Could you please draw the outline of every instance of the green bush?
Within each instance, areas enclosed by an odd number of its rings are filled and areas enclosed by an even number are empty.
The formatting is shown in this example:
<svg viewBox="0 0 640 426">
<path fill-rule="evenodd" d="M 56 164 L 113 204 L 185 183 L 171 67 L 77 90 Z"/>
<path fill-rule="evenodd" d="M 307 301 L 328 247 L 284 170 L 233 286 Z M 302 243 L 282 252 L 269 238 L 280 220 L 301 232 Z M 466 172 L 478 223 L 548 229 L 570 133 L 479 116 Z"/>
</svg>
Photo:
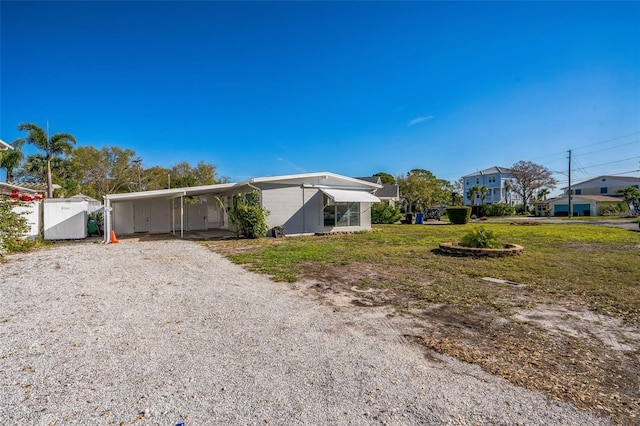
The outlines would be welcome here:
<svg viewBox="0 0 640 426">
<path fill-rule="evenodd" d="M 402 214 L 399 207 L 395 207 L 388 205 L 380 203 L 373 203 L 371 207 L 371 219 L 373 224 L 392 224 L 397 222 L 402 216 Z"/>
<path fill-rule="evenodd" d="M 503 246 L 498 241 L 493 231 L 485 229 L 484 227 L 480 227 L 466 233 L 459 244 L 464 247 L 481 248 L 500 248 Z"/>
<path fill-rule="evenodd" d="M 268 229 L 266 219 L 270 213 L 259 205 L 259 192 L 255 190 L 247 194 L 236 194 L 233 198 L 233 207 L 229 212 L 229 217 L 235 228 L 237 238 L 241 234 L 248 238 L 256 238 L 266 236 Z"/>
<path fill-rule="evenodd" d="M 451 223 L 456 224 L 467 224 L 471 215 L 471 208 L 466 206 L 462 206 L 460 207 L 450 207 L 446 209 L 447 215 Z"/>
<path fill-rule="evenodd" d="M 23 215 L 14 211 L 13 207 L 21 202 L 12 198 L 0 195 L 0 255 L 27 249 L 34 243 L 26 237 L 29 228 L 27 220 Z"/>
<path fill-rule="evenodd" d="M 515 213 L 519 215 L 523 215 L 527 213 L 525 209 L 524 204 L 519 204 L 514 207 Z"/>
<path fill-rule="evenodd" d="M 506 216 L 513 215 L 515 211 L 514 207 L 508 204 L 504 203 L 497 203 L 483 206 L 483 216 Z"/>
</svg>

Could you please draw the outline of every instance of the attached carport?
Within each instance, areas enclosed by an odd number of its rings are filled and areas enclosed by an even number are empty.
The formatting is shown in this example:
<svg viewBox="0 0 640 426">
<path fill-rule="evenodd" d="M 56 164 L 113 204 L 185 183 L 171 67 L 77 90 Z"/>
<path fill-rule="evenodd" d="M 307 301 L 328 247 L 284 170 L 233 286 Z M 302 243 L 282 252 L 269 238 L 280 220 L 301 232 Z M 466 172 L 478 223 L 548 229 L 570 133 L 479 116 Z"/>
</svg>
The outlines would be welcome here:
<svg viewBox="0 0 640 426">
<path fill-rule="evenodd" d="M 171 233 L 175 234 L 179 231 L 182 239 L 186 230 L 202 230 L 228 227 L 225 209 L 221 202 L 223 195 L 231 190 L 233 183 L 223 184 L 119 194 L 111 194 L 104 197 L 104 237 L 107 244 L 111 239 L 111 231 L 124 235 L 140 233 Z"/>
</svg>

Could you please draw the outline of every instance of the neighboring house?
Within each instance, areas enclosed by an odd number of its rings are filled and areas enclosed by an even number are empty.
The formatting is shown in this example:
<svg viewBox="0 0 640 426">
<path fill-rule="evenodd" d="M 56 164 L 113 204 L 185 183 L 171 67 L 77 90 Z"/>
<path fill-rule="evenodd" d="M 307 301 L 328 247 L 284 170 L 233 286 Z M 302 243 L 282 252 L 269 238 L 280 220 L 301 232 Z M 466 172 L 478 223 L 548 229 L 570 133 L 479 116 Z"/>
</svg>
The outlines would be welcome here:
<svg viewBox="0 0 640 426">
<path fill-rule="evenodd" d="M 42 194 L 41 192 L 31 188 L 29 188 L 24 184 L 17 185 L 13 183 L 0 182 L 0 195 L 10 195 L 14 190 L 18 190 L 20 193 L 27 194 Z"/>
<path fill-rule="evenodd" d="M 9 150 L 14 148 L 9 144 L 5 142 L 0 139 L 0 151 L 4 151 Z"/>
<path fill-rule="evenodd" d="M 366 230 L 371 228 L 371 204 L 381 200 L 372 194 L 383 186 L 379 184 L 326 172 L 255 178 L 243 182 L 120 194 L 110 194 L 105 197 L 105 241 L 109 241 L 111 230 L 118 234 L 179 232 L 183 236 L 185 231 L 215 229 L 234 230 L 233 225 L 229 221 L 228 211 L 232 206 L 232 197 L 236 194 L 259 190 L 261 206 L 270 212 L 266 222 L 270 230 L 282 225 L 287 235 Z"/>
<path fill-rule="evenodd" d="M 26 236 L 30 238 L 37 238 L 41 232 L 41 224 L 42 204 L 40 200 L 36 200 L 36 201 L 24 203 L 23 205 L 13 207 L 13 211 L 22 215 L 27 219 L 28 230 Z M 41 192 L 28 188 L 9 183 L 0 182 L 0 195 L 9 196 L 16 190 L 20 195 L 37 196 L 38 194 L 42 195 Z"/>
<path fill-rule="evenodd" d="M 37 193 L 46 198 L 47 192 L 47 183 L 19 182 L 10 182 L 6 184 L 19 187 L 22 193 L 23 192 Z M 52 184 L 53 189 L 61 189 L 61 186 L 57 184 Z"/>
<path fill-rule="evenodd" d="M 609 176 L 598 176 L 598 177 L 575 184 L 571 186 L 571 191 L 573 195 L 601 195 L 616 196 L 618 190 L 620 190 L 630 186 L 639 189 L 640 185 L 640 177 Z M 568 195 L 568 187 L 562 188 L 564 195 Z"/>
<path fill-rule="evenodd" d="M 626 211 L 625 201 L 620 198 L 602 195 L 574 195 L 571 198 L 573 216 L 592 216 L 605 215 L 610 211 Z M 569 209 L 568 200 L 568 196 L 548 200 L 548 210 L 551 215 L 556 216 L 568 216 Z M 542 203 L 538 201 L 537 205 Z"/>
<path fill-rule="evenodd" d="M 521 204 L 522 200 L 516 193 L 509 189 L 508 184 L 512 179 L 511 170 L 508 168 L 495 166 L 490 168 L 467 175 L 463 176 L 463 185 L 464 189 L 463 194 L 464 205 L 482 205 L 482 200 L 480 195 L 476 195 L 475 203 L 467 196 L 474 185 L 485 186 L 489 189 L 489 193 L 485 197 L 484 204 L 505 203 L 512 205 Z"/>
<path fill-rule="evenodd" d="M 356 179 L 362 180 L 380 185 L 383 187 L 378 189 L 373 194 L 380 199 L 381 203 L 394 207 L 396 203 L 400 201 L 399 189 L 399 185 L 395 184 L 382 184 L 381 180 L 379 176 L 374 176 L 370 177 L 357 177 Z"/>
</svg>

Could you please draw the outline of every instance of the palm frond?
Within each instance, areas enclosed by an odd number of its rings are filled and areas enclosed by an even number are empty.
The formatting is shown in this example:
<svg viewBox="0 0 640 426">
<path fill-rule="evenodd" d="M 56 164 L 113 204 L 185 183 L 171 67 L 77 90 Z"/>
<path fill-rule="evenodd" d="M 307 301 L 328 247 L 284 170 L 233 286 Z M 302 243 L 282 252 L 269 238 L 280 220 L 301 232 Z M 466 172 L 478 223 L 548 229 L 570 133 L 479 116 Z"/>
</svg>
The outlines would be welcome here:
<svg viewBox="0 0 640 426">
<path fill-rule="evenodd" d="M 18 131 L 27 131 L 27 136 L 25 139 L 26 142 L 34 145 L 41 149 L 46 151 L 48 146 L 48 142 L 46 132 L 40 127 L 33 123 L 22 123 L 18 125 Z"/>
</svg>

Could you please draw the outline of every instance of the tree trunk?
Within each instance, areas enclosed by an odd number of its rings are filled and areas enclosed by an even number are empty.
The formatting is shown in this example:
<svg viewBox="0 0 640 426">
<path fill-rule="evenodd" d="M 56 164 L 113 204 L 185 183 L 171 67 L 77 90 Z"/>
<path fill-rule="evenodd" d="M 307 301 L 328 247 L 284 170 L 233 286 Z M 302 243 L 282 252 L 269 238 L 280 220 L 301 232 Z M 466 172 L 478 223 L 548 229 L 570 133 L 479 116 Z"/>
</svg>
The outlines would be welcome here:
<svg viewBox="0 0 640 426">
<path fill-rule="evenodd" d="M 51 171 L 50 159 L 48 159 L 47 162 L 47 198 L 53 198 L 52 176 Z"/>
</svg>

